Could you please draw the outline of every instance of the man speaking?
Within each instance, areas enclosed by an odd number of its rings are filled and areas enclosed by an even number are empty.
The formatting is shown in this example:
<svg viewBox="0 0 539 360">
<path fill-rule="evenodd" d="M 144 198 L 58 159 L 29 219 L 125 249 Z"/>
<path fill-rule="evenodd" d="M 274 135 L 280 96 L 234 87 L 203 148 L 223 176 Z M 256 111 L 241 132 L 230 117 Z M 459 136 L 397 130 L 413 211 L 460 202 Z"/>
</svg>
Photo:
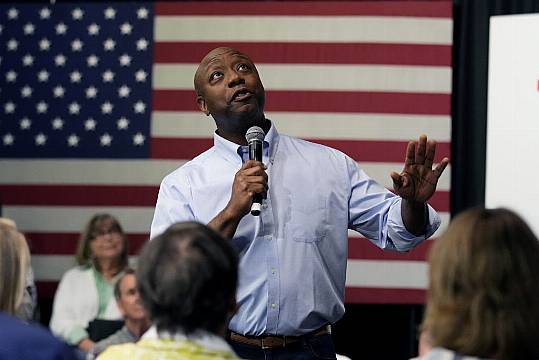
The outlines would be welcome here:
<svg viewBox="0 0 539 360">
<path fill-rule="evenodd" d="M 215 48 L 203 58 L 195 74 L 194 81 L 199 109 L 215 120 L 214 146 L 164 178 L 160 188 L 151 230 L 152 239 L 174 222 L 194 220 L 205 223 L 232 241 L 240 255 L 240 275 L 237 295 L 238 311 L 229 323 L 229 339 L 240 358 L 263 359 L 267 356 L 277 359 L 335 359 L 329 325 L 343 317 L 348 237 L 348 229 L 356 230 L 383 249 L 408 251 L 433 234 L 440 224 L 439 216 L 426 202 L 435 192 L 437 181 L 449 161 L 446 157 L 433 169 L 435 143 L 423 136 L 408 145 L 404 169 L 401 173 L 391 173 L 396 196 L 366 175 L 354 160 L 337 150 L 281 134 L 264 114 L 265 93 L 255 65 L 248 56 L 230 48 Z M 259 127 L 264 135 L 262 143 L 262 161 L 251 160 L 246 134 L 252 126 Z M 253 199 L 262 198 L 258 216 L 251 215 Z"/>
</svg>

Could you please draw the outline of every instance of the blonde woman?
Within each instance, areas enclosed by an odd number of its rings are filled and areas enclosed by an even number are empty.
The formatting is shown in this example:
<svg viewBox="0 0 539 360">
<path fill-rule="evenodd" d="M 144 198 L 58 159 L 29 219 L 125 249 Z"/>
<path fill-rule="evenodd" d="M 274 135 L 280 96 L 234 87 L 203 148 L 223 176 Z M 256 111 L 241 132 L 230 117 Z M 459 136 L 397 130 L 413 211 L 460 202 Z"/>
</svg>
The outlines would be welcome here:
<svg viewBox="0 0 539 360">
<path fill-rule="evenodd" d="M 90 351 L 95 342 L 112 334 L 122 326 L 122 317 L 113 295 L 114 284 L 121 277 L 128 262 L 128 246 L 127 239 L 119 222 L 110 214 L 97 214 L 89 221 L 80 238 L 76 257 L 78 266 L 67 271 L 62 278 L 57 290 L 54 301 L 50 327 L 53 332 L 64 339 L 71 345 L 76 346 L 84 352 Z"/>
<path fill-rule="evenodd" d="M 460 359 L 464 356 L 502 360 L 517 359 L 539 359 L 539 241 L 524 221 L 516 214 L 506 209 L 474 209 L 462 213 L 454 219 L 443 236 L 435 243 L 429 256 L 430 280 L 426 312 L 423 327 L 425 331 L 424 337 L 434 348 L 421 359 Z"/>
</svg>

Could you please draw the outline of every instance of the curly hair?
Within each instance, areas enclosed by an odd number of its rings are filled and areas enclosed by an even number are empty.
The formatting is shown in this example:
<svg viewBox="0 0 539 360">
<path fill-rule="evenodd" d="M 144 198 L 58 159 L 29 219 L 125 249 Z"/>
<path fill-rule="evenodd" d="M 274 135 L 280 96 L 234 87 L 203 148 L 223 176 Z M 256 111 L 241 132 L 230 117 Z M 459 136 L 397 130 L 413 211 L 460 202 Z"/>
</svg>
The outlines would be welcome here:
<svg viewBox="0 0 539 360">
<path fill-rule="evenodd" d="M 179 329 L 188 334 L 200 329 L 218 334 L 222 331 L 235 304 L 235 294 L 238 276 L 238 258 L 236 252 L 228 241 L 207 226 L 193 222 L 172 224 L 164 233 L 148 242 L 144 247 L 138 260 L 137 282 L 141 298 L 146 309 L 160 332 L 164 330 L 174 333 Z"/>
<path fill-rule="evenodd" d="M 465 355 L 494 358 L 499 360 L 533 358 L 539 355 L 539 241 L 528 226 L 520 217 L 510 210 L 500 209 L 474 209 L 463 212 L 454 219 L 443 236 L 434 244 L 429 257 L 430 279 L 426 312 L 423 327 L 429 334 L 433 346 L 441 346 Z"/>
</svg>

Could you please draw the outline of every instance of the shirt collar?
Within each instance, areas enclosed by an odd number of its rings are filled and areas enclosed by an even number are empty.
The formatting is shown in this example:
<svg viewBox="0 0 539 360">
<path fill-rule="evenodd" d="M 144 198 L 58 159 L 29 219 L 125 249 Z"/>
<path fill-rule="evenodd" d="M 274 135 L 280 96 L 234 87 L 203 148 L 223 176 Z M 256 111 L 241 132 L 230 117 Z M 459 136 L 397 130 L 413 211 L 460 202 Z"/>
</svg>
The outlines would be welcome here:
<svg viewBox="0 0 539 360">
<path fill-rule="evenodd" d="M 188 340 L 215 351 L 227 351 L 232 352 L 231 348 L 225 340 L 217 335 L 201 329 L 195 331 L 194 333 L 187 335 L 180 329 L 173 333 L 166 331 L 157 331 L 156 325 L 152 325 L 143 335 L 140 339 L 146 340 L 169 339 L 177 341 L 186 341 Z"/>
<path fill-rule="evenodd" d="M 214 147 L 225 159 L 233 164 L 241 166 L 243 162 L 242 160 L 243 148 L 249 149 L 245 146 L 241 146 L 222 137 L 215 130 L 214 135 Z M 278 147 L 279 139 L 279 134 L 273 122 L 271 122 L 270 128 L 264 138 L 263 149 L 263 153 L 265 158 L 269 157 L 269 161 L 272 162 Z"/>
</svg>

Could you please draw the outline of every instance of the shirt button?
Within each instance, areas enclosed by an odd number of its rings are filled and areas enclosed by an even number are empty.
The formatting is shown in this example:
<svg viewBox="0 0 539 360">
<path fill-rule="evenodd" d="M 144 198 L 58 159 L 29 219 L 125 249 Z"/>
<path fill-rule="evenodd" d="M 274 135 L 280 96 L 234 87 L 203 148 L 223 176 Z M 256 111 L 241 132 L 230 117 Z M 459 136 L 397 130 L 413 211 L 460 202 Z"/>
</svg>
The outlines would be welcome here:
<svg viewBox="0 0 539 360">
<path fill-rule="evenodd" d="M 276 273 L 276 269 L 274 268 L 272 268 L 271 271 L 272 274 L 275 274 Z"/>
<path fill-rule="evenodd" d="M 267 235 L 265 236 L 266 240 L 271 241 L 272 239 L 272 235 Z"/>
<path fill-rule="evenodd" d="M 271 308 L 275 309 L 276 308 L 276 304 L 274 303 L 272 303 L 271 306 Z"/>
<path fill-rule="evenodd" d="M 268 206 L 267 203 L 264 202 L 261 206 L 263 209 L 267 209 Z"/>
</svg>

